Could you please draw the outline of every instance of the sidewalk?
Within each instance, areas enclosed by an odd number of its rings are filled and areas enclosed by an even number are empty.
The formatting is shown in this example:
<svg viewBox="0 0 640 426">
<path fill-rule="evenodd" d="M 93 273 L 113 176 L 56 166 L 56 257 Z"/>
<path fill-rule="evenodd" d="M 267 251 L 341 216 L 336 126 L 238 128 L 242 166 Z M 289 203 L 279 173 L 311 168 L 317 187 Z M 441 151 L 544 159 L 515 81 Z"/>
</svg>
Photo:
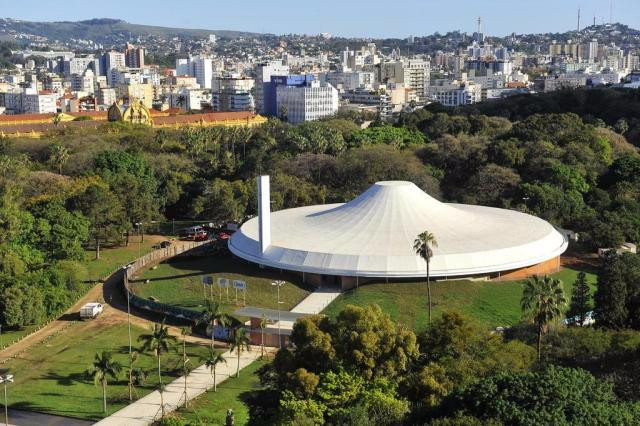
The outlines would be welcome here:
<svg viewBox="0 0 640 426">
<path fill-rule="evenodd" d="M 160 396 L 159 391 L 155 391 L 138 400 L 100 421 L 95 425 L 108 426 L 136 426 L 148 425 L 159 419 L 161 415 Z M 187 396 L 190 401 L 214 386 L 214 381 L 210 371 L 206 366 L 202 365 L 193 370 L 187 377 Z M 164 396 L 165 414 L 174 411 L 184 403 L 184 375 L 165 386 Z M 227 351 L 223 355 L 227 362 L 216 366 L 216 384 L 223 382 L 231 375 L 235 376 L 237 365 L 237 352 L 232 354 Z M 252 346 L 250 352 L 245 351 L 241 354 L 240 365 L 241 370 L 256 360 L 260 355 L 260 348 Z"/>
<path fill-rule="evenodd" d="M 318 289 L 310 294 L 290 311 L 296 313 L 317 314 L 323 310 L 342 293 L 333 289 Z"/>
</svg>

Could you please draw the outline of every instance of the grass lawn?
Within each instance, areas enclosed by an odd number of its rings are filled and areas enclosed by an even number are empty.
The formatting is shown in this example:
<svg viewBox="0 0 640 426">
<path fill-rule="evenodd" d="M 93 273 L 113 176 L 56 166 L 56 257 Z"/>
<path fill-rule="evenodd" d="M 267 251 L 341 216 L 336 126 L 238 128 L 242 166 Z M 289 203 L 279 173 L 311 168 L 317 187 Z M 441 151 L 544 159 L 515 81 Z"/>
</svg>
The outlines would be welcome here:
<svg viewBox="0 0 640 426">
<path fill-rule="evenodd" d="M 145 236 L 144 242 L 140 243 L 138 235 L 134 235 L 130 239 L 129 247 L 119 247 L 100 249 L 100 259 L 95 260 L 95 250 L 87 249 L 84 264 L 88 271 L 89 280 L 96 281 L 112 272 L 117 268 L 124 265 L 153 250 L 152 246 L 164 238 L 156 236 Z"/>
<path fill-rule="evenodd" d="M 518 322 L 522 315 L 519 303 L 522 293 L 522 281 L 493 282 L 460 280 L 461 281 L 439 281 L 432 283 L 433 315 L 437 318 L 444 310 L 456 310 L 491 328 L 512 325 Z M 426 286 L 425 282 L 396 282 L 387 284 L 383 282 L 367 284 L 343 294 L 322 312 L 333 318 L 348 304 L 363 306 L 371 304 L 378 304 L 396 320 L 415 330 L 419 331 L 425 328 L 428 320 Z M 571 295 L 572 284 L 580 270 L 565 268 L 552 276 L 562 280 L 568 301 Z M 587 279 L 594 289 L 597 276 L 587 272 Z"/>
<path fill-rule="evenodd" d="M 247 425 L 249 418 L 249 408 L 246 402 L 254 392 L 262 388 L 258 376 L 254 373 L 267 362 L 257 361 L 243 369 L 239 378 L 230 378 L 218 386 L 217 392 L 210 391 L 190 402 L 188 409 L 182 408 L 172 416 L 191 424 L 224 425 L 227 411 L 230 407 L 234 413 L 235 426 Z"/>
<path fill-rule="evenodd" d="M 9 346 L 11 342 L 15 341 L 32 332 L 32 331 L 38 327 L 35 325 L 30 325 L 17 330 L 11 329 L 9 330 L 4 327 L 3 326 L 0 341 L 0 349 Z"/>
<path fill-rule="evenodd" d="M 309 294 L 309 290 L 302 287 L 301 277 L 291 273 L 268 269 L 262 269 L 252 264 L 224 255 L 213 255 L 208 257 L 178 258 L 169 259 L 153 269 L 146 270 L 132 280 L 134 292 L 141 297 L 146 298 L 152 297 L 161 302 L 196 310 L 202 310 L 204 302 L 203 286 L 201 282 L 201 275 L 213 275 L 214 287 L 206 286 L 204 290 L 209 298 L 212 290 L 214 300 L 221 301 L 226 312 L 231 313 L 238 307 L 243 305 L 242 291 L 238 291 L 238 304 L 235 299 L 235 288 L 228 288 L 229 300 L 225 289 L 220 296 L 216 281 L 219 276 L 233 280 L 243 280 L 247 283 L 246 298 L 246 305 L 277 309 L 277 301 L 276 288 L 270 284 L 275 280 L 283 280 L 287 283 L 280 288 L 281 309 L 289 310 Z M 150 283 L 144 283 L 148 278 Z"/>
<path fill-rule="evenodd" d="M 8 386 L 8 400 L 11 407 L 81 418 L 92 419 L 99 419 L 103 417 L 101 387 L 94 385 L 92 380 L 86 378 L 84 373 L 91 366 L 96 352 L 109 351 L 114 352 L 114 359 L 124 367 L 117 380 L 111 380 L 107 389 L 108 399 L 108 414 L 112 413 L 128 404 L 128 395 L 126 366 L 128 365 L 128 336 L 126 324 L 114 325 L 101 325 L 99 329 L 91 321 L 75 323 L 65 332 L 42 344 L 32 347 L 26 354 L 3 365 L 3 369 L 9 369 L 14 376 L 15 383 Z M 155 368 L 157 364 L 156 358 L 151 354 L 141 354 L 136 365 L 150 372 L 146 384 L 136 389 L 139 397 L 155 389 L 158 380 Z M 162 361 L 165 383 L 180 375 L 176 370 L 182 357 L 178 351 L 163 355 Z M 209 347 L 187 344 L 188 355 L 195 363 L 207 353 Z M 133 325 L 132 332 L 134 347 L 138 346 L 137 339 L 140 334 L 145 334 L 149 331 Z M 176 346 L 181 352 L 181 345 Z"/>
</svg>

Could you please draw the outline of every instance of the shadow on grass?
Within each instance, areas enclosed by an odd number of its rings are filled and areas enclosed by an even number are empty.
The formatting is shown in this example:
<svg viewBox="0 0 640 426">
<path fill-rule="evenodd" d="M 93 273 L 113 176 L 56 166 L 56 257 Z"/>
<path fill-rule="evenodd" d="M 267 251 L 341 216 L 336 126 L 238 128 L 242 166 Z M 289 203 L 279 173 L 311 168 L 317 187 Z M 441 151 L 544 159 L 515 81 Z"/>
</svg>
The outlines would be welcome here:
<svg viewBox="0 0 640 426">
<path fill-rule="evenodd" d="M 183 269 L 197 272 L 170 275 L 159 277 L 147 278 L 151 281 L 158 281 L 197 276 L 207 274 L 227 273 L 250 276 L 255 278 L 272 279 L 284 279 L 303 289 L 310 291 L 314 290 L 313 286 L 303 284 L 301 276 L 288 271 L 265 268 L 261 269 L 254 264 L 240 259 L 235 258 L 228 254 L 218 254 L 206 256 L 179 257 L 168 259 L 162 262 L 161 265 L 168 265 L 175 269 Z M 147 279 L 137 279 L 135 282 L 145 281 Z"/>
<path fill-rule="evenodd" d="M 78 373 L 70 373 L 64 376 L 50 371 L 42 379 L 56 381 L 57 384 L 64 386 L 70 386 L 76 383 L 90 383 L 90 379 L 85 371 Z"/>
</svg>

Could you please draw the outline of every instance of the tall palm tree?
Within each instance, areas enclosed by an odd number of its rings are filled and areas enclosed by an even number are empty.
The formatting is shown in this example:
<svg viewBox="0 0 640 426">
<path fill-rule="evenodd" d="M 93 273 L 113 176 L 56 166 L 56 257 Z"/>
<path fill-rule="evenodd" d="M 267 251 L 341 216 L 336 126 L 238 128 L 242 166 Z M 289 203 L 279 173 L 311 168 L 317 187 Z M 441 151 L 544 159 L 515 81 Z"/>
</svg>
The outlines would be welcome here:
<svg viewBox="0 0 640 426">
<path fill-rule="evenodd" d="M 433 255 L 433 248 L 438 247 L 438 243 L 434 235 L 426 230 L 424 232 L 420 233 L 414 241 L 414 245 L 413 248 L 416 254 L 423 258 L 426 264 L 426 274 L 428 294 L 428 321 L 431 325 L 432 309 L 431 291 L 430 282 L 430 260 Z"/>
<path fill-rule="evenodd" d="M 538 360 L 541 361 L 541 355 L 542 337 L 551 322 L 562 315 L 562 307 L 566 305 L 566 301 L 562 284 L 560 280 L 546 276 L 542 279 L 534 274 L 525 284 L 521 301 L 521 308 L 527 313 L 532 316 L 532 320 L 537 325 L 538 339 L 537 344 L 538 356 Z"/>
<path fill-rule="evenodd" d="M 240 327 L 235 329 L 231 343 L 230 352 L 233 353 L 234 349 L 237 353 L 237 372 L 236 377 L 239 377 L 240 363 L 240 359 L 241 353 L 245 350 L 249 351 L 250 349 L 249 345 L 250 341 L 246 334 L 248 333 L 245 327 Z"/>
<path fill-rule="evenodd" d="M 94 361 L 89 370 L 88 375 L 93 378 L 95 385 L 101 384 L 103 392 L 103 412 L 107 412 L 107 402 L 106 391 L 109 377 L 116 379 L 118 374 L 121 370 L 120 364 L 114 361 L 110 352 L 104 351 L 101 354 L 96 352 Z"/>
<path fill-rule="evenodd" d="M 220 303 L 213 301 L 207 301 L 206 307 L 202 314 L 201 318 L 198 320 L 198 324 L 204 324 L 211 327 L 211 337 L 212 341 L 211 345 L 212 349 L 215 349 L 215 327 L 219 326 L 223 328 L 228 326 L 231 322 L 230 317 L 222 310 L 222 306 Z"/>
<path fill-rule="evenodd" d="M 210 352 L 205 362 L 205 366 L 209 368 L 213 377 L 214 381 L 214 392 L 217 392 L 216 375 L 216 365 L 223 363 L 227 364 L 227 361 L 222 354 L 210 348 Z"/>
<path fill-rule="evenodd" d="M 163 386 L 161 372 L 161 354 L 169 351 L 176 339 L 174 336 L 170 335 L 168 329 L 163 320 L 162 324 L 154 324 L 151 329 L 151 333 L 139 336 L 138 341 L 143 342 L 142 350 L 147 351 L 152 351 L 157 358 L 158 374 L 160 389 L 162 418 L 164 415 Z"/>
<path fill-rule="evenodd" d="M 263 315 L 260 322 L 261 336 L 261 357 L 264 357 L 264 341 L 265 329 L 267 326 L 267 319 L 266 315 L 263 314 Z"/>
</svg>

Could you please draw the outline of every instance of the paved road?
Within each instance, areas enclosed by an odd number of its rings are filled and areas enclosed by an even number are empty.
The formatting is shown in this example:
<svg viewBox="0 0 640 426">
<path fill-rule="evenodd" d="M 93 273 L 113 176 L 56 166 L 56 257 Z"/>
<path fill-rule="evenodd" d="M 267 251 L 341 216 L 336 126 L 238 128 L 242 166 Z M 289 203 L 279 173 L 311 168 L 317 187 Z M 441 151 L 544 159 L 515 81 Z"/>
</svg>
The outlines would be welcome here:
<svg viewBox="0 0 640 426">
<path fill-rule="evenodd" d="M 97 423 L 96 426 L 145 426 L 160 418 L 161 412 L 160 391 L 154 391 Z M 209 369 L 202 365 L 187 376 L 187 396 L 188 400 L 195 398 L 214 386 L 214 380 Z M 169 413 L 175 410 L 184 403 L 184 375 L 165 386 L 164 398 L 165 413 Z M 216 370 L 216 384 L 220 384 L 236 373 L 237 363 L 237 353 L 231 353 L 227 351 L 223 355 L 227 362 L 219 365 Z M 256 360 L 260 355 L 260 348 L 253 346 L 250 351 L 242 353 L 240 359 L 240 369 L 244 368 Z"/>
<path fill-rule="evenodd" d="M 77 419 L 66 417 L 27 411 L 9 409 L 9 417 L 10 425 L 23 426 L 88 426 L 94 424 L 93 421 Z M 4 422 L 4 410 L 0 416 L 0 421 Z"/>
</svg>

